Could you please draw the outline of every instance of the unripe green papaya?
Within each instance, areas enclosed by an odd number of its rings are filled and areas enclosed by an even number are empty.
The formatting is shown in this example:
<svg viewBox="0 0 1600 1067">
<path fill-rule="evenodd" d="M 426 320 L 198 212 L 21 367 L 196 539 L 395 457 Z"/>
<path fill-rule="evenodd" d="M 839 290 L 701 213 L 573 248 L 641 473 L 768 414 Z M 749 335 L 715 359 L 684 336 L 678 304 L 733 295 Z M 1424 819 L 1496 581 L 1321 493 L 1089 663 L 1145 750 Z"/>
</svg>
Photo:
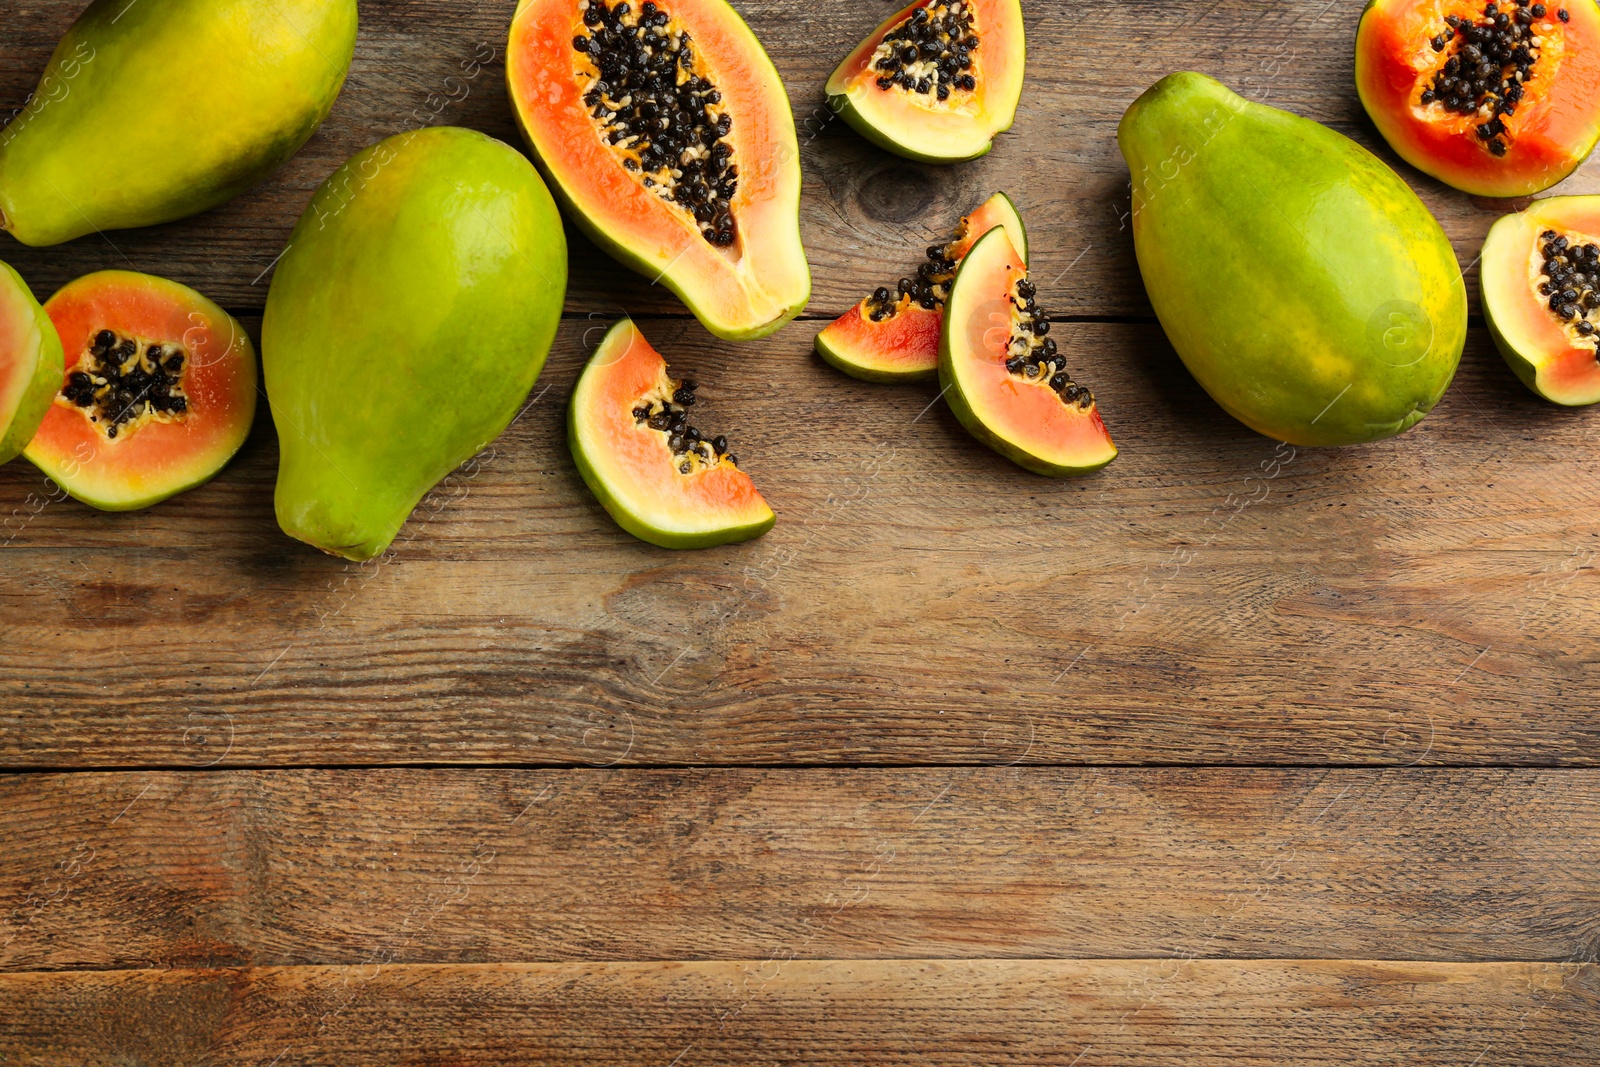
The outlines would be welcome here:
<svg viewBox="0 0 1600 1067">
<path fill-rule="evenodd" d="M 1362 146 L 1314 121 L 1243 99 L 1209 77 L 1187 72 L 1168 75 L 1143 94 L 1127 111 L 1118 129 L 1119 145 L 1132 173 L 1134 242 L 1146 289 L 1167 336 L 1195 378 L 1224 409 L 1261 434 L 1297 445 L 1345 445 L 1380 440 L 1408 430 L 1432 409 L 1454 377 L 1465 340 L 1468 306 L 1459 264 L 1439 224 L 1403 180 Z"/>
<path fill-rule="evenodd" d="M 544 364 L 559 322 L 567 281 L 566 239 L 554 200 L 528 159 L 500 141 L 468 129 L 437 127 L 396 135 L 355 155 L 319 189 L 295 229 L 271 283 L 262 326 L 262 365 L 281 452 L 276 494 L 277 517 L 284 531 L 330 553 L 361 561 L 381 554 L 428 490 L 499 435 L 516 415 Z"/>
<path fill-rule="evenodd" d="M 301 148 L 328 114 L 349 71 L 357 30 L 356 0 L 94 0 L 60 41 L 32 99 L 0 135 L 0 224 L 26 245 L 51 245 L 93 232 L 157 224 L 188 216 L 225 202 L 258 181 Z"/>
</svg>

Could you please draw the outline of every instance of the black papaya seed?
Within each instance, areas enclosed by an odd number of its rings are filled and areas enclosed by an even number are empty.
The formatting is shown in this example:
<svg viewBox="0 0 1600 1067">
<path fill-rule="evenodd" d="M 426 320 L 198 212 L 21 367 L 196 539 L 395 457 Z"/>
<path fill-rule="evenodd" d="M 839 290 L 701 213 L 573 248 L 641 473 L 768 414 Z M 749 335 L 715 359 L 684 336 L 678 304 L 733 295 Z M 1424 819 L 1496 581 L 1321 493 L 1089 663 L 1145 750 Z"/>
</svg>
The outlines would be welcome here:
<svg viewBox="0 0 1600 1067">
<path fill-rule="evenodd" d="M 883 72 L 875 81 L 879 89 L 887 91 L 899 90 L 946 101 L 954 89 L 975 88 L 975 80 L 959 73 L 971 64 L 962 58 L 978 43 L 970 12 L 966 5 L 957 6 L 936 0 L 930 8 L 920 7 L 883 37 L 870 63 L 871 68 Z"/>
<path fill-rule="evenodd" d="M 575 48 L 588 55 L 594 67 L 584 100 L 592 107 L 600 136 L 620 154 L 624 168 L 637 175 L 643 186 L 697 218 L 705 241 L 724 248 L 736 242 L 737 225 L 727 206 L 737 191 L 737 169 L 732 165 L 733 145 L 721 139 L 731 131 L 733 118 L 706 110 L 723 99 L 719 91 L 697 69 L 688 33 L 670 31 L 671 17 L 657 5 L 634 14 L 628 4 L 589 0 L 581 20 L 587 32 L 574 39 Z M 718 201 L 725 223 L 715 213 L 702 217 L 697 206 Z M 698 158 L 702 148 L 712 149 L 707 159 Z M 689 75 L 679 84 L 677 72 L 680 68 Z"/>
</svg>

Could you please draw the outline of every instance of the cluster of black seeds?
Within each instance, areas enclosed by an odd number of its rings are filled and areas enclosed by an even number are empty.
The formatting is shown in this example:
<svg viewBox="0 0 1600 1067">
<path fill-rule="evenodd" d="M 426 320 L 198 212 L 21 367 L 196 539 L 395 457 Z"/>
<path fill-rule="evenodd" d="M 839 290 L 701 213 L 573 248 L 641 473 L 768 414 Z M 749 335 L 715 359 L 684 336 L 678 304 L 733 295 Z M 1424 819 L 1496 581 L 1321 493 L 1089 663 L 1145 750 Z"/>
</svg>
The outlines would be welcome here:
<svg viewBox="0 0 1600 1067">
<path fill-rule="evenodd" d="M 736 457 L 728 453 L 728 442 L 724 435 L 706 439 L 699 430 L 688 423 L 687 409 L 694 404 L 697 382 L 690 378 L 676 384 L 669 399 L 660 400 L 647 399 L 631 411 L 637 423 L 664 434 L 677 463 L 678 472 L 686 475 L 695 471 L 696 461 L 707 468 L 724 460 L 736 464 Z"/>
<path fill-rule="evenodd" d="M 1485 120 L 1474 128 L 1491 153 L 1501 157 L 1507 152 L 1505 118 L 1514 114 L 1538 60 L 1542 41 L 1538 30 L 1554 28 L 1534 24 L 1547 16 L 1544 3 L 1528 3 L 1524 0 L 1503 0 L 1486 4 L 1481 19 L 1469 20 L 1455 15 L 1445 16 L 1446 28 L 1430 42 L 1435 52 L 1442 52 L 1452 41 L 1459 44 L 1421 96 L 1423 105 L 1437 102 L 1447 110 L 1463 115 L 1477 115 Z M 1570 20 L 1569 12 L 1563 8 L 1555 13 L 1561 23 Z"/>
<path fill-rule="evenodd" d="M 1037 306 L 1035 285 L 1024 276 L 1015 283 L 1011 302 L 1016 311 L 1015 322 L 1008 350 L 1006 368 L 1012 376 L 1034 383 L 1047 382 L 1064 404 L 1087 408 L 1094 403 L 1093 393 L 1087 388 L 1076 384 L 1067 372 L 1065 358 L 1059 354 L 1056 342 L 1050 336 L 1050 318 Z"/>
<path fill-rule="evenodd" d="M 106 328 L 95 335 L 86 358 L 69 375 L 60 395 L 79 408 L 91 409 L 90 420 L 101 424 L 107 438 L 115 439 L 123 425 L 146 415 L 181 416 L 189 410 L 182 386 L 185 355 L 178 345 L 150 344 L 146 346 L 132 338 L 125 338 Z"/>
<path fill-rule="evenodd" d="M 593 65 L 596 73 L 583 98 L 607 142 L 625 153 L 622 164 L 631 171 L 639 172 L 644 186 L 691 214 L 704 238 L 717 247 L 733 246 L 737 234 L 731 203 L 737 189 L 738 172 L 728 137 L 732 127 L 732 116 L 711 110 L 723 100 L 717 87 L 695 72 L 695 55 L 689 33 L 671 27 L 670 15 L 648 0 L 635 13 L 626 1 L 610 5 L 604 0 L 579 0 L 584 30 L 572 43 Z"/>
<path fill-rule="evenodd" d="M 881 287 L 868 297 L 866 305 L 867 315 L 874 321 L 881 321 L 897 313 L 902 299 L 909 298 L 909 302 L 928 310 L 941 310 L 948 297 L 949 287 L 954 279 L 958 262 L 952 250 L 966 239 L 970 231 L 970 217 L 963 217 L 949 242 L 927 248 L 925 261 L 920 264 L 915 278 L 901 278 L 896 291 L 892 292 L 886 287 Z"/>
<path fill-rule="evenodd" d="M 969 72 L 972 64 L 971 53 L 980 46 L 968 4 L 957 0 L 951 3 L 938 2 L 915 11 L 912 16 L 885 36 L 873 56 L 872 68 L 880 73 L 875 84 L 886 90 L 898 85 L 908 91 L 947 100 L 953 90 L 971 91 L 976 88 L 976 80 Z"/>
<path fill-rule="evenodd" d="M 1544 281 L 1539 286 L 1540 293 L 1548 298 L 1548 306 L 1563 322 L 1574 327 L 1579 334 L 1586 337 L 1594 337 L 1600 331 L 1588 317 L 1590 311 L 1600 306 L 1600 249 L 1593 244 L 1576 244 L 1551 229 L 1541 233 Z"/>
<path fill-rule="evenodd" d="M 873 322 L 894 316 L 902 299 L 909 298 L 910 302 L 928 310 L 940 310 L 948 297 L 949 286 L 955 277 L 957 262 L 950 256 L 950 248 L 954 241 L 950 244 L 930 246 L 927 250 L 925 262 L 920 264 L 915 278 L 902 278 L 895 293 L 886 287 L 880 287 L 868 297 L 866 311 Z"/>
</svg>

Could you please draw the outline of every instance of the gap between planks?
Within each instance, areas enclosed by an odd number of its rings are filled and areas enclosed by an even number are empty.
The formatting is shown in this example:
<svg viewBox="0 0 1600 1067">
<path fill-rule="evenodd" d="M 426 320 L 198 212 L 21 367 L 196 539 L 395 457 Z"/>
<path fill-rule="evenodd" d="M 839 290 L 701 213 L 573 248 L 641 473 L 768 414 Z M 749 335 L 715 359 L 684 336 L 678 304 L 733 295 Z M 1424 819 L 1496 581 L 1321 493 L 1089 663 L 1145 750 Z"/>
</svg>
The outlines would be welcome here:
<svg viewBox="0 0 1600 1067">
<path fill-rule="evenodd" d="M 1593 764 L 1573 763 L 1488 761 L 1482 762 L 1326 762 L 1322 761 L 1229 763 L 1198 761 L 1025 760 L 1015 761 L 907 761 L 869 762 L 833 759 L 770 762 L 748 761 L 706 762 L 624 761 L 613 764 L 575 761 L 502 762 L 479 760 L 460 762 L 422 761 L 239 763 L 224 761 L 209 765 L 166 763 L 107 765 L 0 765 L 0 779 L 51 776 L 171 773 L 198 775 L 234 772 L 480 771 L 484 772 L 559 771 L 626 773 L 656 771 L 795 771 L 848 770 L 877 772 L 1002 769 L 1100 771 L 1217 771 L 1236 772 L 1353 771 L 1425 773 L 1527 771 L 1582 774 L 1596 771 Z"/>
</svg>

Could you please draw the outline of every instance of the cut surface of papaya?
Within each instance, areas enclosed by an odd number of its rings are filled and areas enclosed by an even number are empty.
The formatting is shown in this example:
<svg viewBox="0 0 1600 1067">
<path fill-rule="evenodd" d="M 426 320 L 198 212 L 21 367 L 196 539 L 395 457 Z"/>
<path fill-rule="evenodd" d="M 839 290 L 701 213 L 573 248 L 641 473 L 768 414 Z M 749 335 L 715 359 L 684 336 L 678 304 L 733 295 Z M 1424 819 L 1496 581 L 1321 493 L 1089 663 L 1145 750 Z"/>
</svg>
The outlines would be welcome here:
<svg viewBox="0 0 1600 1067">
<path fill-rule="evenodd" d="M 801 311 L 810 296 L 810 275 L 799 232 L 800 158 L 793 117 L 781 79 L 756 37 L 725 0 L 663 0 L 635 5 L 621 0 L 521 0 L 512 25 L 507 58 L 507 81 L 519 124 L 540 168 L 575 222 L 597 245 L 627 266 L 674 291 L 710 332 L 725 339 L 744 340 L 771 334 Z"/>
<path fill-rule="evenodd" d="M 580 376 L 569 406 L 569 444 L 580 474 L 601 504 L 624 530 L 647 542 L 670 549 L 697 549 L 753 539 L 773 528 L 775 516 L 747 473 L 740 470 L 724 436 L 707 437 L 689 422 L 698 382 L 670 378 L 666 362 L 631 321 L 623 318 L 608 331 Z"/>
<path fill-rule="evenodd" d="M 1108 465 L 1118 455 L 1092 392 L 1068 374 L 1065 354 L 1051 335 L 1051 321 L 1037 302 L 1037 290 L 1004 227 L 997 227 L 981 237 L 962 263 L 951 290 L 942 331 L 939 370 L 944 397 L 963 426 L 979 440 L 1027 470 L 1056 478 L 1086 474 Z"/>
<path fill-rule="evenodd" d="M 1473 0 L 1371 0 L 1363 12 L 1357 35 L 1356 82 L 1363 104 L 1380 132 L 1400 156 L 1419 169 L 1462 191 L 1489 197 L 1516 197 L 1543 191 L 1565 178 L 1589 155 L 1600 136 L 1600 7 L 1592 0 L 1500 0 L 1487 4 Z"/>
<path fill-rule="evenodd" d="M 964 161 L 983 155 L 991 149 L 994 137 L 1012 126 L 1021 94 L 1025 63 L 1024 28 L 1019 0 L 918 0 L 883 22 L 842 61 L 825 84 L 829 106 L 865 137 L 888 150 L 915 160 L 940 163 Z"/>
<path fill-rule="evenodd" d="M 1027 246 L 1025 227 L 1011 200 L 999 192 L 959 222 L 950 241 L 929 248 L 915 278 L 901 279 L 897 290 L 881 287 L 816 335 L 815 348 L 824 360 L 851 376 L 874 382 L 919 381 L 937 376 L 939 341 L 944 306 L 958 265 L 978 239 L 995 226 L 1005 226 L 1015 246 L 1026 260 Z"/>
<path fill-rule="evenodd" d="M 167 279 L 125 271 L 103 271 L 69 282 L 44 304 L 61 342 L 67 363 L 59 391 L 24 455 L 72 496 L 101 510 L 122 511 L 145 508 L 210 480 L 241 447 L 250 429 L 256 408 L 258 374 L 254 347 L 240 323 L 196 291 Z"/>
<path fill-rule="evenodd" d="M 1489 329 L 1508 365 L 1531 390 L 1563 406 L 1583 406 L 1600 402 L 1600 360 L 1596 345 L 1600 335 L 1600 195 L 1543 198 L 1522 212 L 1502 217 L 1491 229 L 1481 257 L 1482 304 Z"/>
</svg>

